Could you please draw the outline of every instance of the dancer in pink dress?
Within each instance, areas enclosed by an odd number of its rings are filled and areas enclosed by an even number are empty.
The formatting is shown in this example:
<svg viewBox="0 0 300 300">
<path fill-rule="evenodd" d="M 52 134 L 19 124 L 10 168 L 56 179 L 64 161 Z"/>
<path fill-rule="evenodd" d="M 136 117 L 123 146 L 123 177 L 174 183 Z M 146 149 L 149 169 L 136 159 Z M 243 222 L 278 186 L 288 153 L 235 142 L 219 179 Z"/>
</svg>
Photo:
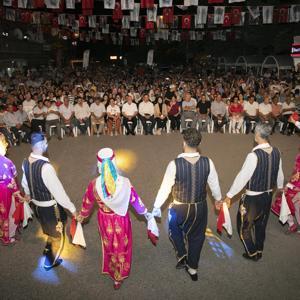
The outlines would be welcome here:
<svg viewBox="0 0 300 300">
<path fill-rule="evenodd" d="M 97 216 L 98 220 L 98 227 L 102 242 L 102 253 L 103 257 L 102 264 L 102 273 L 107 274 L 113 279 L 115 290 L 121 287 L 123 280 L 129 276 L 132 258 L 132 235 L 131 222 L 128 210 L 130 202 L 138 215 L 145 215 L 147 220 L 153 218 L 151 214 L 147 213 L 147 209 L 141 200 L 128 178 L 119 175 L 115 163 L 115 156 L 113 150 L 109 148 L 104 148 L 99 151 L 97 156 L 100 175 L 90 182 L 83 198 L 82 208 L 77 220 L 81 222 L 90 215 L 96 201 L 99 207 Z"/>
<path fill-rule="evenodd" d="M 17 171 L 15 166 L 12 161 L 5 157 L 6 150 L 8 145 L 5 139 L 4 135 L 0 134 L 0 239 L 5 246 L 11 243 L 15 242 L 15 234 L 19 224 L 15 220 L 13 215 L 18 204 L 22 198 L 16 180 L 17 175 Z"/>
<path fill-rule="evenodd" d="M 296 157 L 295 163 L 293 171 L 291 178 L 288 183 L 285 187 L 284 192 L 286 197 L 287 203 L 291 212 L 288 218 L 288 223 L 289 227 L 288 229 L 288 233 L 293 233 L 297 231 L 297 224 L 300 225 L 300 153 Z M 282 196 L 280 192 L 276 198 L 271 208 L 272 212 L 279 216 L 280 213 Z M 296 224 L 294 220 L 294 216 L 297 222 Z"/>
</svg>

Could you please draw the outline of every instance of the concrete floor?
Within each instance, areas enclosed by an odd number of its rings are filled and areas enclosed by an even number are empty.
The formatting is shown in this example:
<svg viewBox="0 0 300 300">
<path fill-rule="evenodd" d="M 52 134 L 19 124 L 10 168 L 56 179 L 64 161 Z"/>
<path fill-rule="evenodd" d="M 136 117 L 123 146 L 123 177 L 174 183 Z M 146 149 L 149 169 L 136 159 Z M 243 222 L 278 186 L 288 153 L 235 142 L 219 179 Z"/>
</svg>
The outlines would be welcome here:
<svg viewBox="0 0 300 300">
<path fill-rule="evenodd" d="M 113 291 L 112 281 L 106 276 L 100 274 L 101 260 L 101 246 L 97 230 L 95 212 L 91 217 L 90 222 L 83 227 L 87 244 L 86 251 L 67 243 L 63 256 L 65 263 L 60 267 L 46 273 L 41 266 L 41 254 L 44 244 L 43 239 L 38 222 L 34 219 L 24 231 L 20 242 L 13 246 L 0 247 L 0 299 L 127 299 L 239 299 L 300 299 L 299 281 L 300 269 L 299 251 L 300 247 L 300 234 L 286 235 L 284 227 L 278 222 L 278 218 L 271 214 L 267 231 L 267 237 L 263 259 L 257 263 L 246 261 L 242 258 L 243 248 L 235 229 L 237 205 L 236 200 L 230 211 L 234 228 L 234 236 L 230 239 L 225 235 L 220 237 L 216 232 L 216 214 L 209 199 L 209 217 L 207 238 L 202 253 L 199 268 L 199 282 L 192 282 L 184 270 L 175 270 L 176 258 L 167 234 L 167 204 L 164 208 L 160 225 L 161 236 L 157 247 L 152 246 L 146 237 L 146 225 L 143 219 L 139 218 L 132 212 L 133 234 L 133 261 L 131 274 L 119 291 Z M 79 209 L 82 196 L 88 183 L 96 175 L 96 152 L 103 147 L 111 147 L 118 150 L 120 162 L 123 166 L 124 172 L 129 177 L 148 208 L 152 209 L 153 203 L 168 162 L 182 151 L 180 134 L 165 134 L 161 136 L 111 137 L 93 137 L 81 136 L 75 139 L 66 137 L 63 141 L 50 140 L 49 155 L 69 196 Z M 215 163 L 219 176 L 223 195 L 227 192 L 235 176 L 241 167 L 247 153 L 253 146 L 253 135 L 204 134 L 201 149 L 202 153 L 210 157 Z M 287 177 L 291 172 L 299 144 L 298 136 L 289 137 L 276 134 L 272 138 L 272 143 L 282 151 L 284 172 Z M 15 163 L 21 176 L 21 161 L 31 152 L 28 144 L 9 150 L 9 156 Z"/>
</svg>

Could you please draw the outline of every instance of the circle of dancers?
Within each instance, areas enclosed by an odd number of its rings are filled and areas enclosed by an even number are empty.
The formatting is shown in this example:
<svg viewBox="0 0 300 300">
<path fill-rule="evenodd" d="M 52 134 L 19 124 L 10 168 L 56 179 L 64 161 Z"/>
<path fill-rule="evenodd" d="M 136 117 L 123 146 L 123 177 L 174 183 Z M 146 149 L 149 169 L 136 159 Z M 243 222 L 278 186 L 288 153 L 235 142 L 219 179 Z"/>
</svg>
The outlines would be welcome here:
<svg viewBox="0 0 300 300">
<path fill-rule="evenodd" d="M 128 210 L 131 205 L 136 213 L 146 218 L 148 238 L 156 246 L 158 242 L 159 230 L 155 220 L 162 217 L 161 208 L 172 193 L 172 200 L 168 208 L 168 234 L 174 248 L 176 257 L 175 269 L 184 269 L 193 282 L 198 280 L 198 267 L 208 221 L 207 186 L 209 187 L 215 200 L 215 208 L 219 213 L 217 227 L 220 232 L 224 228 L 232 235 L 232 227 L 228 210 L 234 197 L 244 190 L 239 202 L 237 221 L 238 234 L 246 251 L 242 255 L 245 259 L 256 262 L 262 259 L 269 215 L 271 210 L 278 215 L 281 222 L 288 223 L 288 233 L 296 232 L 300 221 L 300 155 L 296 156 L 295 166 L 291 178 L 285 186 L 280 151 L 269 143 L 269 137 L 272 133 L 272 126 L 260 122 L 255 128 L 254 137 L 256 145 L 248 154 L 242 166 L 226 196 L 222 198 L 217 171 L 211 159 L 198 153 L 202 137 L 200 132 L 192 127 L 183 131 L 183 153 L 169 163 L 154 202 L 152 210 L 146 207 L 130 179 L 121 175 L 117 167 L 114 149 L 106 148 L 100 149 L 95 159 L 98 169 L 98 176 L 89 183 L 83 197 L 81 208 L 77 210 L 67 194 L 48 158 L 44 156 L 48 147 L 47 138 L 41 133 L 32 133 L 31 138 L 31 152 L 28 158 L 24 159 L 22 166 L 22 182 L 18 184 L 16 166 L 5 156 L 8 145 L 4 136 L 0 134 L 0 239 L 3 245 L 10 245 L 19 239 L 19 228 L 27 226 L 34 213 L 47 239 L 43 252 L 45 270 L 50 270 L 62 264 L 61 256 L 64 246 L 68 211 L 72 217 L 70 229 L 71 239 L 74 244 L 86 247 L 82 226 L 89 217 L 96 202 L 98 227 L 102 245 L 102 272 L 112 278 L 114 289 L 119 289 L 130 273 L 132 258 L 132 230 L 130 216 Z M 272 206 L 274 192 L 276 196 Z"/>
</svg>

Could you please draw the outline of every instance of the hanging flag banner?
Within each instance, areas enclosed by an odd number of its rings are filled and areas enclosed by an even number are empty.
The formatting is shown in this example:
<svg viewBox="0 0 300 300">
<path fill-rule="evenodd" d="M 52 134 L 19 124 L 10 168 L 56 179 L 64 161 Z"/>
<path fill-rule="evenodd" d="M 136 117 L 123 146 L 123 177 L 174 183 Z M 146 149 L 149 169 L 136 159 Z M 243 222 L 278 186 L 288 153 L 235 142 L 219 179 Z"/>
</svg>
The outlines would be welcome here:
<svg viewBox="0 0 300 300">
<path fill-rule="evenodd" d="M 65 0 L 67 10 L 68 9 L 75 9 L 75 0 Z"/>
<path fill-rule="evenodd" d="M 157 17 L 157 9 L 158 5 L 156 4 L 154 4 L 154 7 L 150 9 L 147 9 L 147 19 L 148 21 L 155 22 Z"/>
<path fill-rule="evenodd" d="M 140 7 L 140 3 L 136 3 L 134 4 L 134 8 L 131 12 L 130 10 L 130 21 L 134 22 L 138 22 L 139 20 Z"/>
<path fill-rule="evenodd" d="M 272 24 L 273 22 L 273 6 L 263 6 L 263 23 L 266 24 Z"/>
<path fill-rule="evenodd" d="M 198 6 L 197 9 L 197 13 L 195 17 L 195 24 L 206 24 L 207 22 L 208 7 L 206 6 Z"/>
<path fill-rule="evenodd" d="M 88 16 L 88 26 L 91 28 L 96 28 L 96 16 L 94 15 L 90 16 Z"/>
<path fill-rule="evenodd" d="M 114 0 L 104 0 L 104 9 L 114 9 L 115 7 L 116 1 Z"/>
<path fill-rule="evenodd" d="M 159 0 L 159 5 L 161 8 L 164 7 L 172 7 L 173 1 L 174 0 Z"/>
<path fill-rule="evenodd" d="M 134 8 L 134 0 L 121 0 L 121 9 L 124 10 L 133 10 Z"/>
<path fill-rule="evenodd" d="M 215 6 L 214 9 L 214 24 L 222 24 L 224 23 L 225 7 L 226 6 Z"/>
<path fill-rule="evenodd" d="M 48 9 L 59 9 L 60 7 L 60 0 L 45 0 L 45 4 Z"/>
<path fill-rule="evenodd" d="M 18 8 L 27 8 L 27 2 L 29 1 L 25 0 L 18 0 Z"/>
</svg>

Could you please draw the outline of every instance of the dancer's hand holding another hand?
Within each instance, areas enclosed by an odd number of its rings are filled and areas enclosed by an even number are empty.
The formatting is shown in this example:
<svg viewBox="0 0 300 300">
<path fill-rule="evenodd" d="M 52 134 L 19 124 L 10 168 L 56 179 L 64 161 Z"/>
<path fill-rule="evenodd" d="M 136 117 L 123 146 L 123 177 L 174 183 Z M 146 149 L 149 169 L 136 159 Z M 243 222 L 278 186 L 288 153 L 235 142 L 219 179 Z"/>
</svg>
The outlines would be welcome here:
<svg viewBox="0 0 300 300">
<path fill-rule="evenodd" d="M 77 221 L 81 223 L 84 221 L 84 217 L 80 214 L 78 214 L 76 218 Z"/>
</svg>

